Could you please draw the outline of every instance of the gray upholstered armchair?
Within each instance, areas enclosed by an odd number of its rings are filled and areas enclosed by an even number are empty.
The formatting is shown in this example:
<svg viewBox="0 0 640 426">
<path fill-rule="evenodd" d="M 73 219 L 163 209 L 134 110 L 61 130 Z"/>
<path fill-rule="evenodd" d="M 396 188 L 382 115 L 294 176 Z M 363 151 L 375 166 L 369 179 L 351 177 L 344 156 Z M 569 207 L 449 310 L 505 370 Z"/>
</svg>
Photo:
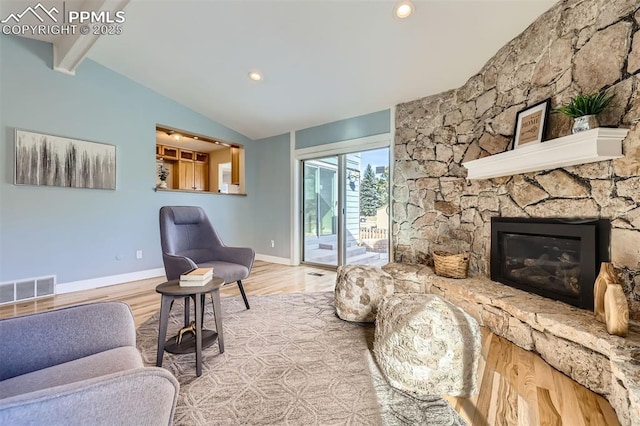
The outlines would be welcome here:
<svg viewBox="0 0 640 426">
<path fill-rule="evenodd" d="M 166 369 L 144 366 L 142 358 L 136 347 L 136 333 L 132 313 L 126 304 L 119 302 L 98 302 L 0 320 L 0 425 L 118 425 L 133 424 L 172 425 L 179 387 L 177 380 Z"/>
<path fill-rule="evenodd" d="M 223 278 L 226 283 L 237 282 L 241 295 L 248 310 L 249 304 L 241 281 L 249 276 L 255 256 L 254 250 L 250 248 L 228 247 L 224 245 L 202 208 L 195 206 L 165 206 L 160 209 L 160 229 L 161 243 L 166 276 L 168 280 L 178 279 L 181 274 L 197 267 L 209 267 L 214 268 L 214 275 Z"/>
</svg>

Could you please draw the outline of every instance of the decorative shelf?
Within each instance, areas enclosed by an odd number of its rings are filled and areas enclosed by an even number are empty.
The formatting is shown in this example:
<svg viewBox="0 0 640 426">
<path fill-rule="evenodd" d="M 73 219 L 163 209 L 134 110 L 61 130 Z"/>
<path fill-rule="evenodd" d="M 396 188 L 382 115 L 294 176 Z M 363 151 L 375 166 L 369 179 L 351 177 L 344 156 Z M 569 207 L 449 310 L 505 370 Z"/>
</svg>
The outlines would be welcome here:
<svg viewBox="0 0 640 426">
<path fill-rule="evenodd" d="M 520 147 L 516 149 L 461 164 L 468 169 L 468 179 L 486 179 L 537 171 L 595 162 L 623 157 L 622 152 L 622 141 L 630 130 L 617 128 L 598 128 L 539 143 Z"/>
</svg>

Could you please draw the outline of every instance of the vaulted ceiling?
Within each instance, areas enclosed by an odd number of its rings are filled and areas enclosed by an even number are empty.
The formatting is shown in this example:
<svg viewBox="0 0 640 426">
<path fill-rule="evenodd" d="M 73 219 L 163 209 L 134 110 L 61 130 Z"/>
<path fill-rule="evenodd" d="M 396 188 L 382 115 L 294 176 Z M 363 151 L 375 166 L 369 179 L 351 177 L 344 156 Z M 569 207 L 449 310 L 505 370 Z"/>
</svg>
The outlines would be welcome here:
<svg viewBox="0 0 640 426">
<path fill-rule="evenodd" d="M 308 0 L 179 0 L 170 1 L 130 0 L 125 8 L 126 18 L 120 35 L 101 36 L 88 50 L 89 58 L 254 139 L 270 136 L 384 109 L 396 104 L 458 87 L 479 70 L 489 58 L 554 4 L 555 0 L 414 0 L 416 11 L 403 21 L 392 16 L 394 1 Z M 259 69 L 264 78 L 258 82 L 248 79 L 248 72 Z"/>
</svg>

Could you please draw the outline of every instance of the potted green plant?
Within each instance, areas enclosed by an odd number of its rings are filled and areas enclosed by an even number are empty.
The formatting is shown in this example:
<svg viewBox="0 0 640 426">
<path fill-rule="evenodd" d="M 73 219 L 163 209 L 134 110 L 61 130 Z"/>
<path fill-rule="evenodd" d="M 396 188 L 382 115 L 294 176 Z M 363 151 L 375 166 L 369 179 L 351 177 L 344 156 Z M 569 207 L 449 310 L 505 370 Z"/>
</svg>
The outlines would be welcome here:
<svg viewBox="0 0 640 426">
<path fill-rule="evenodd" d="M 159 164 L 158 169 L 158 176 L 160 180 L 160 182 L 157 186 L 157 188 L 165 189 L 167 188 L 167 184 L 166 179 L 168 178 L 169 174 L 170 173 L 168 168 L 163 164 Z"/>
<path fill-rule="evenodd" d="M 573 118 L 573 122 L 572 133 L 588 130 L 599 127 L 597 116 L 600 113 L 609 105 L 614 95 L 609 95 L 604 92 L 599 93 L 579 94 L 572 98 L 568 104 L 558 108 L 553 112 L 558 112 Z"/>
</svg>

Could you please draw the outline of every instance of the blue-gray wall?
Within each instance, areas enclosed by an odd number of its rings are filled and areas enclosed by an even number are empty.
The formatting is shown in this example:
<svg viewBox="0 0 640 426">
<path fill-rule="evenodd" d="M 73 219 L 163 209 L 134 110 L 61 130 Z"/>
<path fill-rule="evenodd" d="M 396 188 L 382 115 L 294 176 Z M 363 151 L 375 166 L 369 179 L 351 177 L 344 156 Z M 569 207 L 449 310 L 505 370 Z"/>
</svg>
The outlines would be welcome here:
<svg viewBox="0 0 640 426">
<path fill-rule="evenodd" d="M 90 60 L 84 60 L 73 77 L 52 70 L 52 49 L 50 44 L 11 36 L 0 36 L 0 241 L 0 281 L 54 274 L 60 283 L 145 270 L 162 267 L 158 230 L 158 209 L 163 205 L 199 205 L 205 208 L 227 245 L 253 245 L 254 223 L 262 217 L 251 207 L 258 192 L 256 160 L 253 141 Z M 160 192 L 153 192 L 155 180 L 155 127 L 157 123 L 242 143 L 246 149 L 246 176 L 248 197 Z M 13 185 L 14 135 L 15 128 L 117 145 L 117 191 Z M 136 261 L 135 252 L 143 249 L 144 258 Z"/>
<path fill-rule="evenodd" d="M 290 259 L 291 221 L 290 173 L 291 161 L 289 134 L 254 141 L 110 70 L 90 60 L 83 61 L 73 77 L 52 70 L 52 49 L 50 44 L 2 34 L 0 40 L 0 282 L 52 274 L 62 283 L 153 269 L 162 267 L 158 230 L 158 209 L 164 205 L 198 205 L 204 207 L 227 245 L 251 246 L 260 254 Z M 155 124 L 162 124 L 245 144 L 247 196 L 154 192 L 155 176 Z M 117 191 L 14 185 L 14 132 L 15 128 L 117 145 Z M 303 148 L 389 132 L 389 110 L 296 131 L 296 148 Z M 135 250 L 143 250 L 143 259 L 135 260 Z"/>
<path fill-rule="evenodd" d="M 295 136 L 296 140 L 295 145 L 296 149 L 307 148 L 320 145 L 386 133 L 390 133 L 390 109 L 385 110 L 333 122 L 309 128 L 296 131 Z"/>
<path fill-rule="evenodd" d="M 253 232 L 254 248 L 257 253 L 284 258 L 290 258 L 291 224 L 291 182 L 290 135 L 285 134 L 258 140 L 252 145 L 253 153 L 259 160 L 255 167 L 256 173 L 259 178 L 256 180 L 255 201 L 253 215 L 256 225 Z M 270 244 L 271 239 L 276 243 L 273 249 Z"/>
</svg>

